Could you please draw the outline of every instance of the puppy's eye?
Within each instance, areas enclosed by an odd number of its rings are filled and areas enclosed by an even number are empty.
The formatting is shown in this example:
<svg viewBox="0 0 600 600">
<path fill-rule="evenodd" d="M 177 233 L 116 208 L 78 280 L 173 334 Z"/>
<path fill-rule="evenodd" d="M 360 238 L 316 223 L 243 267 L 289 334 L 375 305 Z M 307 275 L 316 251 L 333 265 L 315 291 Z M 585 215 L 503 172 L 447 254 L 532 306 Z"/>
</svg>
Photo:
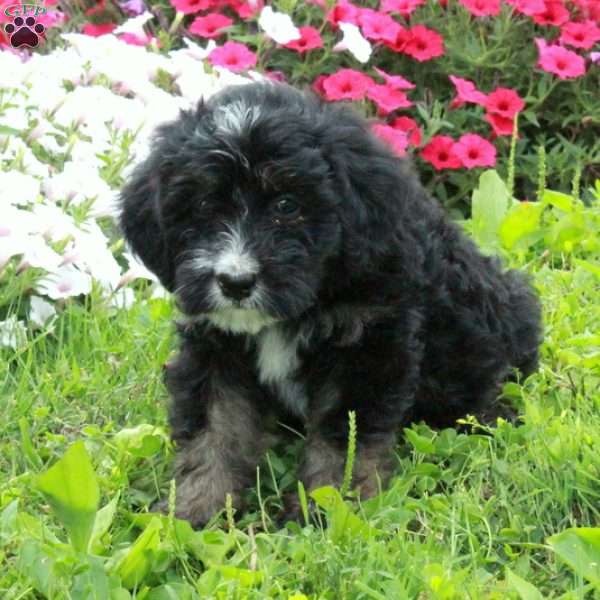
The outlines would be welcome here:
<svg viewBox="0 0 600 600">
<path fill-rule="evenodd" d="M 299 204 L 295 201 L 293 197 L 289 196 L 284 196 L 279 198 L 274 207 L 274 209 L 276 216 L 290 219 L 291 218 L 295 218 L 299 216 L 301 211 Z"/>
</svg>

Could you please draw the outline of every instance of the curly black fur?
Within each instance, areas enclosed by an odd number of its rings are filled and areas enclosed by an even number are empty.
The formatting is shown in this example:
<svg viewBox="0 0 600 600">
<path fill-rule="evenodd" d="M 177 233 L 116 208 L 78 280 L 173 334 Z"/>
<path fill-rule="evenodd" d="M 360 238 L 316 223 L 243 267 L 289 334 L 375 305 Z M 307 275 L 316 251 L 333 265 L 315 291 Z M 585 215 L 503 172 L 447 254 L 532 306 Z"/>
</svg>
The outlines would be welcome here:
<svg viewBox="0 0 600 600">
<path fill-rule="evenodd" d="M 305 424 L 313 456 L 321 447 L 340 448 L 347 436 L 348 410 L 356 411 L 360 451 L 368 452 L 412 420 L 423 420 L 438 426 L 454 424 L 455 419 L 490 403 L 514 367 L 526 375 L 536 369 L 541 332 L 539 302 L 527 279 L 517 271 L 503 272 L 497 259 L 483 256 L 476 247 L 427 195 L 408 166 L 370 133 L 368 123 L 347 106 L 328 104 L 283 84 L 262 83 L 228 88 L 158 130 L 148 159 L 137 167 L 122 193 L 122 228 L 133 249 L 174 295 L 187 320 L 180 328 L 182 351 L 165 376 L 174 401 L 171 410 L 172 431 L 189 463 L 192 442 L 206 430 L 244 430 L 244 419 L 253 419 L 253 432 L 273 413 Z M 241 441 L 237 458 L 233 449 L 210 459 L 239 476 L 228 487 L 249 485 L 256 458 Z M 211 418 L 211 407 L 231 396 L 244 401 L 243 420 Z M 234 298 L 216 277 L 250 278 L 251 295 Z M 320 471 L 312 480 L 338 479 L 339 460 L 327 459 L 324 465 L 306 467 L 305 473 Z M 195 490 L 197 510 L 183 509 L 182 514 L 195 522 L 203 521 L 219 506 L 203 506 L 202 491 Z"/>
</svg>

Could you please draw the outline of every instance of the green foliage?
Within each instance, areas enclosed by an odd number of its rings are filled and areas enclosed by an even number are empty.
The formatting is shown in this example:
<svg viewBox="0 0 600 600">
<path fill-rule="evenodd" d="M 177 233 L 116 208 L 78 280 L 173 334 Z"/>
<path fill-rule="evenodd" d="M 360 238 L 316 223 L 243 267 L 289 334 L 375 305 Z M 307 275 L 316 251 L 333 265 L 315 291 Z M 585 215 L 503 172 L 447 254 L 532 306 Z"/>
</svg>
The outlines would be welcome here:
<svg viewBox="0 0 600 600">
<path fill-rule="evenodd" d="M 299 600 L 354 598 L 529 600 L 595 598 L 600 592 L 600 269 L 598 254 L 600 186 L 585 192 L 590 201 L 544 189 L 534 203 L 514 200 L 497 172 L 484 172 L 473 196 L 473 218 L 464 224 L 487 251 L 501 252 L 506 262 L 528 270 L 544 302 L 545 332 L 541 369 L 526 381 L 506 383 L 498 403 L 519 413 L 515 419 L 496 418 L 490 425 L 465 418 L 462 430 L 434 430 L 421 423 L 406 428 L 397 448 L 395 477 L 381 495 L 363 502 L 330 486 L 312 491 L 309 498 L 293 477 L 299 443 L 275 450 L 261 466 L 256 488 L 249 491 L 247 513 L 219 517 L 201 532 L 173 516 L 148 512 L 151 504 L 170 495 L 172 449 L 164 423 L 167 396 L 159 377 L 174 344 L 171 327 L 172 306 L 164 300 L 141 297 L 130 310 L 114 311 L 102 304 L 68 304 L 58 317 L 51 334 L 30 335 L 24 349 L 0 349 L 0 405 L 5 416 L 0 427 L 0 598 L 15 599 L 179 600 L 280 598 Z M 298 491 L 303 515 L 302 523 L 274 524 L 287 493 Z M 356 438 L 350 434 L 345 487 L 350 490 Z"/>
</svg>

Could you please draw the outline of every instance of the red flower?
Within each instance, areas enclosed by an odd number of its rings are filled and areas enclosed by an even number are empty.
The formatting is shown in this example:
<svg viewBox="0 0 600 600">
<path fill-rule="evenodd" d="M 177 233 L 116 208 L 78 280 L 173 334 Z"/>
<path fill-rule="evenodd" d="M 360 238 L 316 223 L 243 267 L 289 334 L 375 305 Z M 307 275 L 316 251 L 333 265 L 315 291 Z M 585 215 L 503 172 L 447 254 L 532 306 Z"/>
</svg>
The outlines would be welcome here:
<svg viewBox="0 0 600 600">
<path fill-rule="evenodd" d="M 407 40 L 404 44 L 402 51 L 420 62 L 426 61 L 444 54 L 444 46 L 442 36 L 437 32 L 422 25 L 416 25 L 407 31 L 408 36 Z"/>
<path fill-rule="evenodd" d="M 514 6 L 516 11 L 520 13 L 524 14 L 528 16 L 532 16 L 535 14 L 543 12 L 545 9 L 545 5 L 544 0 L 506 0 L 507 3 Z"/>
<path fill-rule="evenodd" d="M 301 36 L 299 39 L 291 41 L 284 45 L 285 48 L 291 49 L 301 53 L 314 49 L 321 48 L 323 47 L 323 42 L 318 30 L 316 28 L 309 26 L 305 26 L 303 27 L 299 27 L 299 31 Z"/>
<path fill-rule="evenodd" d="M 594 21 L 589 20 L 582 22 L 568 22 L 561 27 L 561 34 L 559 39 L 560 43 L 583 49 L 591 49 L 600 39 L 600 28 L 596 25 Z"/>
<path fill-rule="evenodd" d="M 576 4 L 579 11 L 584 18 L 592 20 L 600 23 L 600 2 L 597 0 L 575 0 L 575 4 Z"/>
<path fill-rule="evenodd" d="M 456 88 L 457 96 L 452 101 L 451 108 L 458 108 L 466 103 L 483 104 L 486 99 L 486 95 L 478 90 L 473 82 L 450 74 L 449 78 Z"/>
<path fill-rule="evenodd" d="M 381 12 L 393 12 L 398 13 L 405 17 L 410 16 L 418 6 L 424 4 L 425 0 L 382 0 L 380 8 Z"/>
<path fill-rule="evenodd" d="M 363 73 L 352 69 L 342 69 L 322 80 L 322 86 L 325 98 L 332 101 L 339 100 L 359 100 L 364 98 L 368 89 L 375 84 L 371 78 Z"/>
<path fill-rule="evenodd" d="M 251 51 L 243 44 L 230 41 L 219 47 L 212 50 L 208 57 L 209 60 L 213 66 L 218 66 L 226 68 L 234 72 L 240 72 L 252 67 L 256 64 L 257 60 L 256 54 Z"/>
<path fill-rule="evenodd" d="M 496 149 L 489 141 L 476 134 L 469 133 L 461 136 L 454 146 L 454 151 L 466 168 L 471 169 L 477 167 L 493 167 L 496 163 Z"/>
<path fill-rule="evenodd" d="M 396 39 L 401 27 L 395 20 L 388 15 L 371 10 L 363 10 L 360 14 L 358 20 L 364 36 L 369 39 L 377 41 L 383 41 L 393 43 Z"/>
<path fill-rule="evenodd" d="M 390 123 L 391 128 L 404 132 L 408 136 L 408 140 L 410 144 L 417 147 L 421 144 L 422 134 L 417 122 L 412 118 L 405 116 L 399 116 Z"/>
<path fill-rule="evenodd" d="M 358 20 L 360 13 L 360 9 L 346 0 L 340 0 L 327 15 L 327 20 L 335 29 L 340 21 L 341 22 L 349 23 L 359 26 Z"/>
<path fill-rule="evenodd" d="M 229 0 L 224 3 L 229 5 L 238 15 L 242 19 L 247 19 L 253 17 L 257 13 L 261 11 L 264 5 L 264 0 Z"/>
<path fill-rule="evenodd" d="M 82 27 L 82 32 L 87 35 L 94 37 L 97 37 L 111 33 L 111 32 L 119 26 L 115 23 L 107 23 L 97 24 L 87 23 Z"/>
<path fill-rule="evenodd" d="M 425 146 L 421 152 L 421 157 L 425 160 L 433 165 L 436 170 L 449 169 L 456 169 L 462 166 L 461 160 L 455 152 L 454 149 L 455 144 L 453 139 L 448 136 L 439 135 L 431 138 L 430 142 Z"/>
<path fill-rule="evenodd" d="M 390 88 L 394 89 L 405 90 L 414 89 L 415 85 L 403 77 L 399 75 L 391 75 L 380 69 L 374 66 L 374 70 L 383 78 L 385 82 Z"/>
<path fill-rule="evenodd" d="M 403 132 L 388 125 L 377 123 L 372 126 L 372 130 L 375 135 L 389 145 L 396 154 L 400 156 L 405 156 L 408 143 L 407 133 Z"/>
<path fill-rule="evenodd" d="M 508 119 L 513 119 L 518 112 L 522 111 L 525 106 L 524 102 L 515 90 L 499 87 L 486 97 L 484 104 L 487 111 L 501 116 Z"/>
<path fill-rule="evenodd" d="M 575 78 L 585 74 L 585 62 L 583 58 L 574 52 L 557 45 L 548 45 L 543 38 L 536 38 L 535 41 L 538 47 L 539 55 L 538 65 L 542 70 L 556 75 L 561 79 Z"/>
<path fill-rule="evenodd" d="M 561 1 L 562 0 L 544 0 L 545 7 L 544 11 L 532 15 L 534 22 L 541 25 L 550 25 L 559 26 L 567 22 L 570 18 L 570 14 Z"/>
<path fill-rule="evenodd" d="M 325 90 L 323 86 L 324 81 L 329 77 L 326 75 L 319 75 L 313 82 L 311 86 L 312 90 L 320 96 L 325 97 Z"/>
<path fill-rule="evenodd" d="M 213 0 L 170 0 L 173 7 L 179 12 L 186 14 L 192 14 L 203 10 L 207 10 L 213 7 Z"/>
<path fill-rule="evenodd" d="M 488 123 L 492 126 L 493 132 L 495 136 L 512 136 L 514 127 L 514 118 L 507 118 L 498 114 L 492 113 L 487 113 L 484 117 Z"/>
<path fill-rule="evenodd" d="M 190 33 L 197 35 L 204 38 L 216 38 L 223 34 L 223 29 L 229 27 L 233 24 L 233 19 L 219 13 L 210 13 L 204 16 L 199 16 L 194 19 L 189 28 Z"/>
<path fill-rule="evenodd" d="M 458 0 L 472 15 L 481 17 L 488 16 L 497 16 L 500 12 L 500 0 Z"/>
<path fill-rule="evenodd" d="M 408 108 L 413 104 L 407 97 L 405 93 L 399 90 L 396 90 L 387 85 L 372 84 L 367 91 L 367 97 L 376 104 L 381 114 L 387 114 L 400 108 Z"/>
</svg>

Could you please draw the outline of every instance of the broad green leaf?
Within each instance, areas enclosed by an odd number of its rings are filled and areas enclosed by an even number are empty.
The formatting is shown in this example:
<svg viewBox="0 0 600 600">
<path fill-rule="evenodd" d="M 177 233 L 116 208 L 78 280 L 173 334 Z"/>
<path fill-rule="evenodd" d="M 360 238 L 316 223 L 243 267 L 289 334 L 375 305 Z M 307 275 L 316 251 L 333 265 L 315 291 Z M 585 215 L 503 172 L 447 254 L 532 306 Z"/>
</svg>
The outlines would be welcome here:
<svg viewBox="0 0 600 600">
<path fill-rule="evenodd" d="M 122 449 L 138 457 L 149 457 L 159 452 L 167 438 L 166 433 L 162 429 L 150 424 L 141 424 L 136 427 L 123 429 L 114 435 L 114 442 Z"/>
<path fill-rule="evenodd" d="M 329 522 L 329 531 L 332 540 L 337 542 L 342 541 L 346 536 L 350 539 L 358 537 L 368 539 L 377 531 L 352 512 L 344 501 L 338 490 L 330 486 L 325 486 L 312 491 L 310 495 L 317 504 L 326 511 Z"/>
<path fill-rule="evenodd" d="M 97 557 L 89 556 L 88 567 L 74 577 L 69 596 L 71 600 L 105 600 L 110 598 L 110 592 L 111 584 L 110 579 L 105 570 L 102 560 Z"/>
<path fill-rule="evenodd" d="M 228 565 L 221 565 L 223 566 L 213 567 L 213 568 L 218 569 L 226 580 L 234 580 L 242 587 L 246 588 L 260 585 L 264 577 L 262 572 L 239 568 Z"/>
<path fill-rule="evenodd" d="M 487 170 L 480 176 L 478 188 L 474 190 L 472 197 L 472 232 L 475 239 L 485 251 L 494 251 L 498 245 L 499 228 L 508 210 L 510 198 L 505 184 L 495 170 Z"/>
<path fill-rule="evenodd" d="M 565 212 L 569 213 L 573 212 L 575 204 L 575 199 L 571 196 L 560 192 L 549 190 L 545 190 L 542 197 L 543 204 L 547 205 L 551 205 Z"/>
<path fill-rule="evenodd" d="M 547 539 L 547 542 L 558 556 L 568 564 L 580 576 L 597 586 L 600 585 L 600 528 L 571 528 Z"/>
<path fill-rule="evenodd" d="M 235 544 L 235 538 L 231 535 L 219 529 L 214 531 L 203 531 L 195 532 L 193 536 L 189 540 L 186 546 L 192 554 L 206 566 L 213 566 L 220 565 L 224 562 L 225 558 Z"/>
<path fill-rule="evenodd" d="M 99 501 L 99 490 L 95 474 L 84 444 L 80 441 L 72 445 L 58 462 L 43 474 L 38 477 L 38 487 L 43 493 L 59 519 L 66 528 L 69 534 L 73 546 L 77 551 L 86 552 L 93 528 Z"/>
<path fill-rule="evenodd" d="M 405 428 L 404 433 L 406 437 L 411 444 L 415 449 L 415 450 L 424 454 L 436 454 L 435 444 L 428 438 L 420 435 L 415 431 L 413 429 Z"/>
<path fill-rule="evenodd" d="M 113 521 L 115 516 L 119 498 L 119 493 L 107 504 L 98 511 L 95 519 L 90 541 L 90 546 L 92 550 L 97 552 L 102 549 L 101 539 L 108 531 Z"/>
<path fill-rule="evenodd" d="M 574 263 L 578 266 L 582 268 L 596 276 L 600 279 L 600 264 L 594 263 L 580 259 L 574 259 Z"/>
<path fill-rule="evenodd" d="M 540 203 L 520 202 L 510 210 L 500 225 L 499 232 L 503 245 L 508 249 L 514 248 L 517 243 L 525 240 L 539 230 L 541 216 L 544 209 L 544 205 Z"/>
<path fill-rule="evenodd" d="M 551 227 L 546 238 L 548 246 L 552 249 L 558 252 L 571 252 L 574 248 L 585 236 L 587 231 L 584 216 L 580 213 L 572 213 L 564 216 Z"/>
<path fill-rule="evenodd" d="M 124 554 L 119 560 L 115 566 L 115 571 L 121 578 L 123 586 L 129 589 L 133 589 L 139 585 L 149 573 L 153 567 L 160 542 L 160 533 L 162 526 L 160 519 L 155 517 L 151 520 L 146 528 L 130 548 Z"/>
<path fill-rule="evenodd" d="M 17 517 L 19 500 L 15 499 L 5 507 L 0 515 L 0 541 L 5 541 L 10 539 L 17 533 Z"/>
<path fill-rule="evenodd" d="M 183 583 L 170 583 L 152 589 L 145 598 L 145 600 L 198 600 L 199 597 L 195 590 L 190 585 Z"/>
<path fill-rule="evenodd" d="M 518 576 L 509 569 L 507 567 L 506 572 L 507 583 L 518 593 L 521 600 L 543 600 L 543 596 L 535 586 Z"/>
</svg>

